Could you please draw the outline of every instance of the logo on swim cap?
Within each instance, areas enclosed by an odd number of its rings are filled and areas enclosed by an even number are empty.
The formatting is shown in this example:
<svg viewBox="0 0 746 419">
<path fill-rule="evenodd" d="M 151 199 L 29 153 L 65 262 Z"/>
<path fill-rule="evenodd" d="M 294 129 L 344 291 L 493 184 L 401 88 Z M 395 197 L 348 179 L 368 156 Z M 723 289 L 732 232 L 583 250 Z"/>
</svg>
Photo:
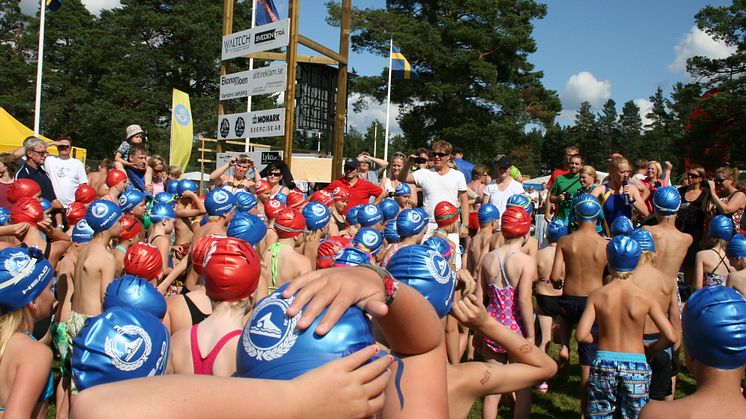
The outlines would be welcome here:
<svg viewBox="0 0 746 419">
<path fill-rule="evenodd" d="M 366 205 L 364 208 L 365 213 L 371 215 L 373 215 L 377 213 L 378 209 L 376 206 L 370 205 Z"/>
<path fill-rule="evenodd" d="M 422 218 L 420 214 L 418 212 L 414 211 L 410 213 L 410 218 L 413 223 L 417 223 L 421 222 Z"/>
<path fill-rule="evenodd" d="M 312 213 L 317 216 L 323 216 L 325 215 L 327 211 L 325 207 L 324 206 L 314 205 L 315 206 L 311 206 Z"/>
<path fill-rule="evenodd" d="M 4 269 L 11 274 L 10 280 L 0 284 L 0 289 L 17 284 L 23 277 L 25 277 L 33 271 L 35 264 L 28 255 L 22 252 L 17 252 L 9 255 L 8 258 L 4 262 Z"/>
<path fill-rule="evenodd" d="M 222 204 L 228 201 L 229 197 L 228 193 L 222 190 L 219 190 L 214 193 L 213 198 L 214 202 L 218 204 Z"/>
<path fill-rule="evenodd" d="M 91 212 L 93 216 L 97 218 L 101 218 L 106 215 L 107 211 L 107 206 L 102 203 L 95 203 L 91 209 Z"/>
<path fill-rule="evenodd" d="M 245 328 L 241 339 L 244 351 L 251 357 L 261 361 L 270 361 L 282 357 L 293 347 L 298 337 L 296 325 L 301 313 L 291 318 L 287 317 L 284 313 L 295 298 L 283 299 L 278 292 L 264 299 L 258 304 L 252 317 L 250 327 Z"/>
<path fill-rule="evenodd" d="M 216 250 L 217 248 L 217 240 L 213 240 L 210 244 L 208 249 L 202 261 L 202 267 L 206 267 L 212 256 Z"/>
<path fill-rule="evenodd" d="M 119 197 L 118 201 L 120 206 L 124 206 L 127 202 L 126 196 L 127 195 L 123 194 Z"/>
<path fill-rule="evenodd" d="M 365 231 L 363 232 L 362 241 L 363 243 L 366 247 L 371 248 L 376 245 L 378 241 L 378 237 L 374 232 L 370 231 Z"/>
<path fill-rule="evenodd" d="M 151 353 L 152 345 L 150 337 L 143 328 L 135 325 L 127 325 L 125 326 L 113 326 L 116 333 L 115 337 L 105 339 L 104 351 L 111 359 L 114 366 L 121 371 L 133 371 L 140 368 L 147 360 Z"/>
<path fill-rule="evenodd" d="M 270 200 L 267 202 L 270 207 L 274 208 L 278 208 L 282 206 L 282 204 L 280 201 L 276 200 Z"/>
<path fill-rule="evenodd" d="M 432 274 L 434 279 L 441 284 L 447 284 L 451 279 L 451 275 L 450 268 L 448 264 L 448 261 L 436 252 L 431 250 L 426 253 L 428 257 L 426 260 L 427 268 Z"/>
</svg>

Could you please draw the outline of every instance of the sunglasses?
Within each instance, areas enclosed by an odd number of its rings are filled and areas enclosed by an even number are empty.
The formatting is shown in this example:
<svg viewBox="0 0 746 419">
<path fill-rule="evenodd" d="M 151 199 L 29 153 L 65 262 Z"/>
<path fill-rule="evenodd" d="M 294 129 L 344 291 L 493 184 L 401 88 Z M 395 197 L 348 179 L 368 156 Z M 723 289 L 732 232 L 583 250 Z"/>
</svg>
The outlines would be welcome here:
<svg viewBox="0 0 746 419">
<path fill-rule="evenodd" d="M 41 151 L 33 150 L 29 150 L 32 152 L 36 153 L 41 156 L 44 156 L 50 154 L 46 151 Z"/>
<path fill-rule="evenodd" d="M 57 148 L 59 150 L 66 150 L 70 148 L 70 146 L 68 145 L 58 145 Z"/>
<path fill-rule="evenodd" d="M 687 177 L 690 178 L 700 178 L 701 176 L 699 174 L 695 173 L 687 173 Z"/>
<path fill-rule="evenodd" d="M 277 172 L 271 172 L 267 175 L 269 176 L 276 177 L 281 177 L 282 175 L 281 173 Z"/>
<path fill-rule="evenodd" d="M 441 158 L 445 157 L 449 155 L 449 153 L 438 152 L 434 152 L 432 153 L 433 157 L 437 157 Z"/>
<path fill-rule="evenodd" d="M 720 184 L 725 183 L 723 182 L 727 180 L 728 179 L 716 178 L 714 180 L 715 183 Z"/>
</svg>

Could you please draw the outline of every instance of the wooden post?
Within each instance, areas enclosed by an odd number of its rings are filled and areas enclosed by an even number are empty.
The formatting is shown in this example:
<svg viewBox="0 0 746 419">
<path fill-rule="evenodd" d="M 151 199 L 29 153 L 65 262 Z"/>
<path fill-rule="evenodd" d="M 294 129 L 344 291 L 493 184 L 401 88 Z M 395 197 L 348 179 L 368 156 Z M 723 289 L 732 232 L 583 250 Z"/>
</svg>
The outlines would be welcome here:
<svg viewBox="0 0 746 419">
<path fill-rule="evenodd" d="M 230 35 L 233 31 L 234 0 L 224 0 L 224 10 L 222 26 L 222 36 Z M 225 115 L 224 107 L 221 101 L 218 101 L 218 115 Z M 223 76 L 227 74 L 226 68 L 225 64 L 221 60 L 220 71 L 220 75 Z M 217 152 L 222 152 L 223 148 L 222 143 L 218 140 L 216 147 Z M 221 38 L 222 43 L 222 37 Z"/>
<path fill-rule="evenodd" d="M 343 0 L 342 5 L 342 17 L 340 31 L 339 55 L 344 58 L 344 63 L 340 62 L 338 68 L 337 101 L 336 105 L 335 120 L 334 147 L 332 174 L 333 179 L 341 177 L 341 172 L 344 155 L 344 136 L 346 119 L 347 97 L 347 66 L 349 50 L 349 43 L 351 16 L 351 0 Z"/>
<path fill-rule="evenodd" d="M 295 123 L 294 118 L 294 112 L 296 85 L 297 61 L 298 25 L 300 4 L 300 0 L 289 0 L 289 15 L 290 19 L 289 36 L 289 42 L 286 53 L 287 71 L 287 85 L 285 93 L 285 128 L 283 150 L 285 164 L 291 169 L 294 132 Z"/>
</svg>

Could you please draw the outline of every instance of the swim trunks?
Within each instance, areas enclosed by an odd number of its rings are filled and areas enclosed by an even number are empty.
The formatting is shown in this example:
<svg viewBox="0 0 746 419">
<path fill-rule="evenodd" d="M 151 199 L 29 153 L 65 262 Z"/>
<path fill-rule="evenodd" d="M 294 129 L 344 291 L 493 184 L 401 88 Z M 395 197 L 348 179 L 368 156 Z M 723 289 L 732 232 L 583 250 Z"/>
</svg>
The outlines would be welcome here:
<svg viewBox="0 0 746 419">
<path fill-rule="evenodd" d="M 641 410 L 649 401 L 648 393 L 651 375 L 651 371 L 644 354 L 638 354 L 604 351 L 597 351 L 591 367 L 588 385 L 588 403 L 586 409 L 587 417 L 592 419 L 601 418 L 637 418 Z"/>
</svg>

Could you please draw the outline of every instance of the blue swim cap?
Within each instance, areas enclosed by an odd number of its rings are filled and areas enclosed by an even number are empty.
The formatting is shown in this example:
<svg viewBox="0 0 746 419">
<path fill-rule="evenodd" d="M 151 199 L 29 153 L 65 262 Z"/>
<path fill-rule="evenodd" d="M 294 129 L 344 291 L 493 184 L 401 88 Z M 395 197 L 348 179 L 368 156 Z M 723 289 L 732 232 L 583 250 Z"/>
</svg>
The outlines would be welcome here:
<svg viewBox="0 0 746 419">
<path fill-rule="evenodd" d="M 0 207 L 0 225 L 6 225 L 10 219 L 10 212 L 7 208 Z"/>
<path fill-rule="evenodd" d="M 363 205 L 357 205 L 350 208 L 349 208 L 346 214 L 346 223 L 351 226 L 360 225 L 358 218 L 358 214 L 361 209 L 362 209 Z"/>
<path fill-rule="evenodd" d="M 276 193 L 273 198 L 280 202 L 284 205 L 287 205 L 287 195 L 283 193 Z"/>
<path fill-rule="evenodd" d="M 642 250 L 639 244 L 634 240 L 627 236 L 615 236 L 607 245 L 606 251 L 609 268 L 619 272 L 630 272 L 635 270 L 640 258 Z"/>
<path fill-rule="evenodd" d="M 176 195 L 179 194 L 178 189 L 178 180 L 168 179 L 165 182 L 164 186 L 164 190 L 169 193 Z"/>
<path fill-rule="evenodd" d="M 233 194 L 237 202 L 237 209 L 243 212 L 247 212 L 257 207 L 257 200 L 256 196 L 246 191 L 240 190 Z"/>
<path fill-rule="evenodd" d="M 698 290 L 689 297 L 682 314 L 682 322 L 684 342 L 686 349 L 691 356 L 699 362 L 710 367 L 725 370 L 730 370 L 743 367 L 746 362 L 746 301 L 742 295 L 732 288 L 723 286 L 708 286 Z"/>
<path fill-rule="evenodd" d="M 228 225 L 226 234 L 230 237 L 238 238 L 254 246 L 256 246 L 265 236 L 267 232 L 267 228 L 263 221 L 258 217 L 256 215 L 244 212 L 237 212 L 231 219 Z"/>
<path fill-rule="evenodd" d="M 20 310 L 28 304 L 32 302 L 42 293 L 54 276 L 54 271 L 51 265 L 43 256 L 42 252 L 36 248 L 18 247 L 14 248 L 8 248 L 0 250 L 0 311 L 4 313 L 14 312 Z"/>
<path fill-rule="evenodd" d="M 623 235 L 627 236 L 631 234 L 634 229 L 632 222 L 629 218 L 624 215 L 620 215 L 616 218 L 615 218 L 610 227 L 612 236 Z"/>
<path fill-rule="evenodd" d="M 242 333 L 236 356 L 236 375 L 245 378 L 253 378 L 289 380 L 332 361 L 349 355 L 356 351 L 375 343 L 370 323 L 365 313 L 355 306 L 349 307 L 328 333 L 323 336 L 316 335 L 314 331 L 326 311 L 326 308 L 308 328 L 302 331 L 297 329 L 296 324 L 301 316 L 302 311 L 292 318 L 284 314 L 295 297 L 285 299 L 280 295 L 287 287 L 286 283 L 276 291 L 260 301 L 254 309 L 251 316 Z"/>
<path fill-rule="evenodd" d="M 103 307 L 104 311 L 117 306 L 130 307 L 142 310 L 162 320 L 167 310 L 165 298 L 152 284 L 145 279 L 134 275 L 127 274 L 116 279 L 107 286 L 103 303 Z"/>
<path fill-rule="evenodd" d="M 357 217 L 358 221 L 362 227 L 369 227 L 377 224 L 383 221 L 383 213 L 381 209 L 377 205 L 373 204 L 364 205 L 358 212 Z"/>
<path fill-rule="evenodd" d="M 40 201 L 43 211 L 43 212 L 47 212 L 51 210 L 52 209 L 52 205 L 51 202 L 44 198 L 41 198 Z"/>
<path fill-rule="evenodd" d="M 728 243 L 726 247 L 726 253 L 728 257 L 737 258 L 746 258 L 746 237 L 742 234 L 735 234 Z"/>
<path fill-rule="evenodd" d="M 418 235 L 427 227 L 428 223 L 427 217 L 423 217 L 421 212 L 416 209 L 403 209 L 396 218 L 396 226 L 398 234 L 402 239 Z"/>
<path fill-rule="evenodd" d="M 411 195 L 411 189 L 408 183 L 400 183 L 396 186 L 394 194 L 397 197 Z"/>
<path fill-rule="evenodd" d="M 127 213 L 131 211 L 138 205 L 145 200 L 145 196 L 142 192 L 135 188 L 127 187 L 122 193 L 119 197 L 118 201 L 120 208 L 123 213 Z"/>
<path fill-rule="evenodd" d="M 718 214 L 714 216 L 711 220 L 708 227 L 708 236 L 714 238 L 727 241 L 730 240 L 733 234 L 734 226 L 733 222 L 731 218 L 727 216 Z"/>
<path fill-rule="evenodd" d="M 379 203 L 379 207 L 383 214 L 383 218 L 384 222 L 395 219 L 398 214 L 400 210 L 398 203 L 394 200 L 390 198 L 386 198 Z"/>
<path fill-rule="evenodd" d="M 122 214 L 119 206 L 111 201 L 103 200 L 94 200 L 89 206 L 87 210 L 85 219 L 93 231 L 97 233 L 107 230 L 116 224 L 120 218 Z"/>
<path fill-rule="evenodd" d="M 452 250 L 450 245 L 447 240 L 439 236 L 433 235 L 422 244 L 438 252 L 442 256 L 447 259 L 451 256 Z"/>
<path fill-rule="evenodd" d="M 149 211 L 151 222 L 156 223 L 168 220 L 172 220 L 176 218 L 176 214 L 174 208 L 167 204 L 160 204 L 156 203 Z"/>
<path fill-rule="evenodd" d="M 76 224 L 73 229 L 71 238 L 74 243 L 86 243 L 91 241 L 95 233 L 91 227 L 90 227 L 85 219 L 83 219 Z"/>
<path fill-rule="evenodd" d="M 352 247 L 350 248 L 345 248 L 340 251 L 335 258 L 333 266 L 336 267 L 340 267 L 349 266 L 347 267 L 357 266 L 363 264 L 371 264 L 370 255 L 364 251 L 358 248 Z"/>
<path fill-rule="evenodd" d="M 500 213 L 498 209 L 495 205 L 487 203 L 480 206 L 480 207 L 477 213 L 479 224 L 488 223 L 500 219 Z"/>
<path fill-rule="evenodd" d="M 590 194 L 582 194 L 573 199 L 573 206 L 575 211 L 576 217 L 579 222 L 595 222 L 602 210 L 601 206 L 597 198 Z"/>
<path fill-rule="evenodd" d="M 397 231 L 397 224 L 396 220 L 391 220 L 386 223 L 384 230 L 384 237 L 388 243 L 400 243 L 401 239 Z"/>
<path fill-rule="evenodd" d="M 363 227 L 356 234 L 353 241 L 355 247 L 372 255 L 376 255 L 384 247 L 384 238 L 382 234 L 374 228 L 368 227 Z"/>
<path fill-rule="evenodd" d="M 321 230 L 329 223 L 331 215 L 329 209 L 322 203 L 314 201 L 309 201 L 302 210 L 302 215 L 304 216 L 306 223 L 306 228 L 309 230 Z"/>
<path fill-rule="evenodd" d="M 160 320 L 149 313 L 135 308 L 118 306 L 111 308 L 100 315 L 87 319 L 78 336 L 73 339 L 72 363 L 73 377 L 78 390 L 83 390 L 98 385 L 130 379 L 161 375 L 165 373 L 169 358 L 170 340 L 168 332 Z"/>
<path fill-rule="evenodd" d="M 643 228 L 637 228 L 628 236 L 632 239 L 636 241 L 639 245 L 642 251 L 656 252 L 656 249 L 654 239 L 649 231 Z"/>
<path fill-rule="evenodd" d="M 177 195 L 183 195 L 185 191 L 190 191 L 196 193 L 198 192 L 199 188 L 198 184 L 192 180 L 188 179 L 182 179 L 178 181 L 177 190 Z"/>
<path fill-rule="evenodd" d="M 158 204 L 167 205 L 172 207 L 176 206 L 177 196 L 168 192 L 160 192 L 153 197 L 154 204 Z"/>
<path fill-rule="evenodd" d="M 674 215 L 678 212 L 681 202 L 681 197 L 677 189 L 670 186 L 666 186 L 657 189 L 653 195 L 653 204 L 655 213 L 662 216 L 669 216 Z"/>
<path fill-rule="evenodd" d="M 551 222 L 547 225 L 547 240 L 551 243 L 558 242 L 560 238 L 568 234 L 568 226 L 564 221 L 560 220 L 556 220 Z"/>
<path fill-rule="evenodd" d="M 450 311 L 456 279 L 455 274 L 451 270 L 447 260 L 436 251 L 424 245 L 411 245 L 398 250 L 390 260 L 387 266 L 388 270 L 395 279 L 414 288 L 428 300 L 434 308 L 440 318 L 446 316 Z"/>
<path fill-rule="evenodd" d="M 221 216 L 227 214 L 235 208 L 237 203 L 235 197 L 229 192 L 221 188 L 216 188 L 209 191 L 205 199 L 205 206 L 208 216 Z"/>
<path fill-rule="evenodd" d="M 514 194 L 509 197 L 506 204 L 506 208 L 517 206 L 522 208 L 527 211 L 528 215 L 532 215 L 534 209 L 532 200 L 527 195 L 521 194 Z"/>
</svg>

